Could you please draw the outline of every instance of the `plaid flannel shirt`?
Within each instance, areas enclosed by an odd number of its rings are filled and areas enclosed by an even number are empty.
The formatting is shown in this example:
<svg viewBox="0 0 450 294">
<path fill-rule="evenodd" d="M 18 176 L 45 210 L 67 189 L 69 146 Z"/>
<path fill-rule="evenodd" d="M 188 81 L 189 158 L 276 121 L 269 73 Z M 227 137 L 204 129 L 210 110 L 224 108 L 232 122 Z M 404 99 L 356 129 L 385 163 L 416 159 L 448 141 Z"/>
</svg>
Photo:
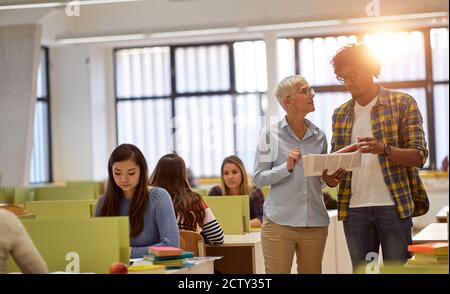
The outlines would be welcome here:
<svg viewBox="0 0 450 294">
<path fill-rule="evenodd" d="M 419 150 L 423 166 L 429 153 L 426 147 L 425 135 L 422 126 L 423 120 L 415 100 L 410 96 L 404 93 L 392 91 L 379 86 L 378 100 L 371 111 L 371 124 L 374 137 L 382 143 L 401 148 L 413 148 Z M 423 215 L 428 211 L 429 205 L 428 198 L 422 182 L 419 176 L 419 171 L 417 167 L 406 167 L 389 160 L 386 156 L 378 156 L 384 180 L 396 205 L 400 218 Z M 354 98 L 335 109 L 332 120 L 333 135 L 332 140 L 332 152 L 351 144 L 354 112 Z M 338 198 L 338 219 L 343 220 L 347 217 L 351 194 L 351 186 L 352 172 L 346 172 L 339 185 Z"/>
</svg>

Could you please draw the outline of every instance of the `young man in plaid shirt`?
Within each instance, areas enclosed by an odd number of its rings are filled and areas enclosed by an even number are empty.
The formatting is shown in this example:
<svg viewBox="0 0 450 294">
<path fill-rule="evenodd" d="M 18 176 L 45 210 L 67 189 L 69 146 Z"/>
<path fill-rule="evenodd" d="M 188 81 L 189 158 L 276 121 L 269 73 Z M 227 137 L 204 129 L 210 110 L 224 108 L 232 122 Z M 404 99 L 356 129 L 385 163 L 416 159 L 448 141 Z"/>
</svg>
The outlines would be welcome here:
<svg viewBox="0 0 450 294">
<path fill-rule="evenodd" d="M 359 142 L 359 149 L 363 154 L 360 168 L 352 172 L 346 172 L 341 169 L 329 176 L 325 170 L 322 177 L 329 186 L 336 186 L 339 182 L 338 203 L 338 218 L 344 222 L 344 228 L 353 268 L 373 258 L 373 253 L 377 254 L 381 245 L 384 262 L 391 261 L 404 263 L 410 257 L 407 248 L 412 241 L 412 217 L 425 214 L 428 210 L 429 205 L 427 196 L 417 169 L 423 166 L 428 156 L 422 117 L 415 100 L 407 94 L 386 89 L 372 80 L 378 76 L 381 68 L 380 62 L 372 54 L 366 44 L 353 44 L 340 49 L 331 61 L 338 80 L 343 83 L 353 98 L 335 109 L 332 120 L 333 124 L 332 151 L 338 150 L 352 143 Z"/>
</svg>

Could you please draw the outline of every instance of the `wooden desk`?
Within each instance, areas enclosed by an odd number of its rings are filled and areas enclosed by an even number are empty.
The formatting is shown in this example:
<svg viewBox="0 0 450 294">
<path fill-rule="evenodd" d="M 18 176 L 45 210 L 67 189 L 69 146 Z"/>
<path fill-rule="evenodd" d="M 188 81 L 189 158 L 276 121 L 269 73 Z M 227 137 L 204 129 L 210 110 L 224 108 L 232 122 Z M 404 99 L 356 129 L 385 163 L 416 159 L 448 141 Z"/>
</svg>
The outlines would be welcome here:
<svg viewBox="0 0 450 294">
<path fill-rule="evenodd" d="M 214 266 L 215 270 L 221 273 L 226 274 L 261 274 L 265 273 L 263 256 L 262 252 L 260 232 L 251 232 L 243 235 L 225 235 L 224 244 L 218 245 L 206 245 L 206 250 L 207 256 L 223 256 L 223 259 L 217 260 Z"/>
<path fill-rule="evenodd" d="M 439 223 L 447 223 L 447 218 L 449 211 L 449 206 L 443 206 L 436 215 L 436 221 Z"/>
<path fill-rule="evenodd" d="M 427 226 L 421 231 L 416 235 L 413 238 L 413 243 L 437 242 L 442 241 L 448 241 L 448 228 L 447 223 L 432 223 Z"/>
</svg>

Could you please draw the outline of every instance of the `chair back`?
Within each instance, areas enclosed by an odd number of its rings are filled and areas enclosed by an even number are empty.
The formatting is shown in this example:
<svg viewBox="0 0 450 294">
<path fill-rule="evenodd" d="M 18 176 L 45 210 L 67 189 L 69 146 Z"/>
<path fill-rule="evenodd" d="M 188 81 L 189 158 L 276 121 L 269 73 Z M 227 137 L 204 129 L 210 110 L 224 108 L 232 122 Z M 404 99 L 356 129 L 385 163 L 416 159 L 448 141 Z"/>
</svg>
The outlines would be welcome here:
<svg viewBox="0 0 450 294">
<path fill-rule="evenodd" d="M 200 233 L 192 231 L 185 230 L 181 230 L 179 231 L 180 241 L 180 248 L 184 250 L 194 252 L 194 256 L 205 256 L 206 252 L 206 248 L 204 239 L 203 238 Z"/>
</svg>

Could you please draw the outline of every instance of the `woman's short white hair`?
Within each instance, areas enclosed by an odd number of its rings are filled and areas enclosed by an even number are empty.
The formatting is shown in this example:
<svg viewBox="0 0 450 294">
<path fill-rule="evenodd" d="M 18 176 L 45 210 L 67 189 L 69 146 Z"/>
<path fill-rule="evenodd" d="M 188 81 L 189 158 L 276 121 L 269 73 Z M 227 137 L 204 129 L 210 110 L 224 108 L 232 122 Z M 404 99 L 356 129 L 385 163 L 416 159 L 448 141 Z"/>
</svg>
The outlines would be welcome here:
<svg viewBox="0 0 450 294">
<path fill-rule="evenodd" d="M 298 86 L 301 84 L 307 83 L 306 79 L 300 75 L 292 75 L 287 77 L 280 81 L 274 89 L 273 92 L 276 97 L 278 101 L 285 111 L 286 111 L 286 107 L 284 104 L 283 99 L 293 94 L 298 90 Z"/>
</svg>

